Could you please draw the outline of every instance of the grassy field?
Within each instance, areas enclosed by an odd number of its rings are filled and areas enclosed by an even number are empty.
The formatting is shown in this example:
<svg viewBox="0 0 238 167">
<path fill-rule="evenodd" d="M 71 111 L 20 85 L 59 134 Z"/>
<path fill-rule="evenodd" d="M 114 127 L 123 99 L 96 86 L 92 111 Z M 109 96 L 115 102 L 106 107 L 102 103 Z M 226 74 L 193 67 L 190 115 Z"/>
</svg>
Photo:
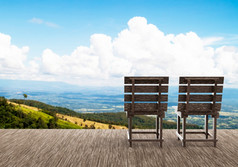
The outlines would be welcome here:
<svg viewBox="0 0 238 167">
<path fill-rule="evenodd" d="M 69 116 L 57 113 L 57 117 L 65 120 L 66 119 L 71 122 L 79 125 L 83 127 L 83 128 L 88 127 L 89 127 L 89 128 L 94 126 L 96 130 L 97 129 L 110 129 L 109 126 L 109 124 L 101 123 L 93 121 L 86 120 L 76 117 Z M 127 127 L 126 126 L 112 125 L 111 124 L 111 129 L 127 129 Z"/>
</svg>

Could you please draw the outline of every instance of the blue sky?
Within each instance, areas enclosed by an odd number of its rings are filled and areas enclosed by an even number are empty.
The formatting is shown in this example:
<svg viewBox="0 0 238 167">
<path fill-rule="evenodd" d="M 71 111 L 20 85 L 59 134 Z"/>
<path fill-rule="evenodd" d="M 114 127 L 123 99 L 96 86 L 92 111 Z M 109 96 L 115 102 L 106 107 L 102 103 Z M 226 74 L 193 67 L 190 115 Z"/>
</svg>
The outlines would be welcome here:
<svg viewBox="0 0 238 167">
<path fill-rule="evenodd" d="M 130 22 L 132 26 L 141 26 L 145 17 L 148 29 L 150 23 L 160 29 L 154 33 L 164 32 L 164 36 L 171 34 L 180 38 L 179 34 L 184 34 L 187 39 L 197 39 L 194 45 L 198 44 L 200 40 L 207 38 L 214 42 L 208 42 L 214 52 L 209 55 L 213 62 L 215 71 L 210 74 L 216 74 L 229 75 L 230 78 L 235 78 L 237 67 L 230 69 L 229 63 L 237 60 L 238 34 L 238 1 L 222 0 L 182 0 L 178 1 L 174 0 L 106 0 L 81 0 L 75 1 L 49 0 L 33 1 L 25 0 L 10 0 L 8 1 L 0 0 L 0 33 L 7 35 L 11 37 L 11 44 L 21 48 L 26 45 L 30 50 L 25 49 L 21 59 L 23 64 L 24 68 L 28 68 L 29 64 L 34 64 L 34 69 L 27 69 L 33 71 L 39 70 L 42 74 L 52 75 L 45 80 L 63 80 L 53 76 L 64 75 L 57 69 L 70 64 L 61 64 L 66 58 L 62 58 L 63 55 L 69 55 L 71 59 L 74 57 L 72 52 L 77 51 L 77 47 L 83 46 L 87 47 L 86 51 L 81 50 L 77 52 L 80 58 L 84 54 L 90 55 L 94 54 L 94 58 L 86 58 L 81 60 L 94 61 L 100 61 L 78 71 L 88 71 L 79 75 L 80 77 L 98 69 L 93 68 L 94 64 L 100 67 L 105 66 L 99 63 L 105 61 L 98 50 L 93 50 L 90 46 L 96 47 L 103 41 L 111 40 L 113 47 L 118 49 L 111 51 L 114 57 L 110 61 L 115 61 L 117 57 L 119 62 L 129 62 L 128 66 L 119 68 L 128 69 L 128 72 L 115 70 L 113 74 L 103 76 L 107 79 L 113 77 L 121 77 L 126 74 L 147 75 L 147 72 L 139 71 L 140 67 L 134 67 L 136 62 L 132 62 L 130 58 L 126 55 L 133 52 L 124 47 L 119 49 L 122 44 L 113 45 L 118 42 L 119 34 L 124 30 L 130 29 L 129 21 L 137 16 L 143 17 Z M 168 53 L 168 51 L 161 53 L 161 57 L 152 54 L 155 50 L 144 48 L 143 53 L 151 53 L 150 60 L 157 56 L 156 60 L 162 59 L 162 55 L 170 55 L 175 52 Z M 16 78 L 7 74 L 14 73 L 10 70 L 9 60 L 6 59 L 4 75 L 0 75 L 0 78 Z M 50 61 L 59 62 L 59 67 L 48 69 Z M 216 63 L 223 60 L 228 53 L 230 55 L 229 62 L 224 64 Z M 180 55 L 172 57 L 166 56 L 163 59 L 167 58 L 174 61 Z M 181 44 L 181 39 L 173 39 L 168 37 L 172 42 L 176 41 Z M 164 38 L 150 40 L 153 36 L 151 34 L 151 38 L 145 39 L 150 41 L 159 41 Z M 138 30 L 137 34 L 142 38 L 143 32 Z M 210 50 L 207 46 L 202 45 L 204 51 Z M 161 68 L 157 70 L 164 74 L 167 72 Z M 189 49 L 186 43 L 183 47 L 184 50 Z M 104 36 L 91 36 L 94 34 L 103 34 Z M 137 44 L 133 43 L 132 48 L 137 48 Z M 124 35 L 123 41 L 129 41 Z M 103 74 L 106 69 L 100 68 Z M 145 59 L 141 56 L 140 63 Z M 186 34 L 193 31 L 196 34 Z M 124 54 L 123 49 L 129 51 Z M 173 74 L 172 68 L 169 74 Z M 195 56 L 191 61 L 197 59 Z M 184 74 L 182 70 L 179 74 Z M 34 59 L 35 62 L 29 62 Z M 53 72 L 58 70 L 57 74 Z M 148 64 L 148 68 L 152 64 Z M 107 52 L 104 49 L 103 53 Z M 134 42 L 132 41 L 128 45 Z M 34 75 L 40 75 L 35 73 Z"/>
<path fill-rule="evenodd" d="M 12 0 L 6 1 L 0 0 L 0 32 L 11 35 L 13 43 L 20 46 L 26 45 L 31 47 L 30 54 L 41 54 L 42 50 L 49 47 L 55 50 L 60 54 L 66 54 L 74 49 L 77 45 L 89 45 L 89 39 L 91 34 L 98 33 L 103 33 L 115 37 L 121 30 L 127 26 L 128 20 L 135 16 L 141 16 L 147 18 L 148 22 L 155 25 L 164 32 L 177 34 L 192 31 L 203 37 L 210 36 L 223 36 L 227 37 L 238 34 L 238 1 L 220 0 L 182 0 L 178 1 L 172 0 L 161 1 L 157 0 L 98 0 L 79 0 L 75 1 L 71 0 L 67 1 L 57 0 L 35 0 L 31 1 L 27 0 Z M 38 18 L 50 22 L 60 26 L 57 28 L 48 27 L 43 25 L 33 24 L 28 21 L 34 18 Z"/>
</svg>

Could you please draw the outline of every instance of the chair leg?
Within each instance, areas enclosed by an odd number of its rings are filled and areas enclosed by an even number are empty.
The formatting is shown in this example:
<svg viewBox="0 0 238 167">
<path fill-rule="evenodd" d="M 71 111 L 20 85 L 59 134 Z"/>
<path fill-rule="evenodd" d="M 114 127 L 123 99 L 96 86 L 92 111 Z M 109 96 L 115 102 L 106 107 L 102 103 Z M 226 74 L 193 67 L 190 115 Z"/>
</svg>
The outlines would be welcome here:
<svg viewBox="0 0 238 167">
<path fill-rule="evenodd" d="M 205 127 L 204 125 L 206 139 L 208 139 L 208 115 L 205 115 Z"/>
<path fill-rule="evenodd" d="M 213 117 L 213 128 L 214 132 L 213 135 L 214 143 L 214 147 L 216 147 L 216 143 L 217 129 L 216 130 L 217 122 L 217 118 L 215 117 Z"/>
<path fill-rule="evenodd" d="M 128 119 L 128 128 L 129 134 L 129 138 L 130 142 L 129 140 L 129 146 L 132 147 L 132 140 L 131 142 L 132 136 L 132 119 L 130 116 Z"/>
<path fill-rule="evenodd" d="M 159 135 L 159 118 L 160 117 L 156 116 L 156 139 L 158 139 Z"/>
<path fill-rule="evenodd" d="M 183 130 L 183 137 L 182 146 L 185 147 L 186 147 L 186 117 L 183 117 L 183 128 L 182 126 Z"/>
<path fill-rule="evenodd" d="M 160 138 L 160 147 L 162 147 L 162 134 L 163 122 L 162 123 L 163 119 L 164 118 L 160 117 L 159 126 L 159 130 L 160 130 L 159 134 Z"/>
<path fill-rule="evenodd" d="M 180 133 L 180 116 L 177 115 L 177 131 L 179 135 Z M 181 140 L 179 138 L 178 136 L 178 140 Z"/>
</svg>

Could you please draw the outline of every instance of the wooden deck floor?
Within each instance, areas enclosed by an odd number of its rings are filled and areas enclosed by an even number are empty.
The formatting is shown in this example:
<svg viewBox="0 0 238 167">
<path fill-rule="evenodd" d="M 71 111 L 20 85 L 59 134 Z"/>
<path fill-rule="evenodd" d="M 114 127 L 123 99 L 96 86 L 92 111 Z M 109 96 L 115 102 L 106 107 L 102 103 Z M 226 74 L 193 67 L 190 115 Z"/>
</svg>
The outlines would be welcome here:
<svg viewBox="0 0 238 167">
<path fill-rule="evenodd" d="M 175 134 L 175 130 L 164 130 L 164 139 L 163 148 L 159 148 L 159 143 L 135 143 L 132 148 L 129 149 L 127 139 L 126 130 L 0 130 L 0 167 L 11 167 L 16 166 L 23 167 L 40 166 L 44 167 L 57 166 L 66 167 L 70 166 L 74 167 L 117 166 L 122 167 L 127 166 L 129 167 L 134 166 L 138 167 L 143 166 L 207 166 L 211 167 L 214 166 L 238 166 L 238 130 L 218 130 L 218 141 L 217 146 L 215 149 L 212 143 L 187 143 L 187 147 L 183 148 L 180 141 L 178 141 Z M 149 135 L 145 135 L 148 137 L 154 137 Z"/>
</svg>

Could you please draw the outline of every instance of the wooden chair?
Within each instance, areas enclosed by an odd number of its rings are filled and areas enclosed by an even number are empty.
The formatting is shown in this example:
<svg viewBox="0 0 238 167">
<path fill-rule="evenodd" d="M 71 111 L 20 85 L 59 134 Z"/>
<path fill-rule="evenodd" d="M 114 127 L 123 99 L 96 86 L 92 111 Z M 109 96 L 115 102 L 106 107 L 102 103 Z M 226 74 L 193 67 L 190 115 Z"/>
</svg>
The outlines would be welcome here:
<svg viewBox="0 0 238 167">
<path fill-rule="evenodd" d="M 168 93 L 168 89 L 169 77 L 125 77 L 124 80 L 125 85 L 124 90 L 124 100 L 125 102 L 124 107 L 124 111 L 127 111 L 128 123 L 128 140 L 131 148 L 133 142 L 140 142 L 147 141 L 160 142 L 160 147 L 162 147 L 162 120 L 165 115 L 164 111 L 167 111 L 168 94 L 163 93 Z M 156 115 L 156 131 L 132 131 L 132 118 L 136 115 Z M 156 139 L 132 139 L 132 134 L 156 134 Z"/>
<path fill-rule="evenodd" d="M 216 148 L 217 136 L 216 128 L 217 124 L 217 119 L 219 116 L 219 112 L 221 108 L 222 95 L 223 87 L 224 77 L 180 77 L 179 84 L 179 90 L 178 103 L 178 111 L 176 111 L 177 115 L 177 133 L 178 139 L 182 141 L 182 146 L 186 147 L 186 142 L 213 142 Z M 194 131 L 186 131 L 186 118 L 190 115 L 205 115 L 205 123 L 204 132 Z M 186 139 L 186 134 L 205 134 L 205 139 Z M 210 114 L 213 118 L 213 136 L 208 131 L 208 117 Z M 182 127 L 182 132 L 180 132 L 180 118 L 184 119 L 183 120 Z M 208 138 L 209 135 L 213 138 Z"/>
</svg>

